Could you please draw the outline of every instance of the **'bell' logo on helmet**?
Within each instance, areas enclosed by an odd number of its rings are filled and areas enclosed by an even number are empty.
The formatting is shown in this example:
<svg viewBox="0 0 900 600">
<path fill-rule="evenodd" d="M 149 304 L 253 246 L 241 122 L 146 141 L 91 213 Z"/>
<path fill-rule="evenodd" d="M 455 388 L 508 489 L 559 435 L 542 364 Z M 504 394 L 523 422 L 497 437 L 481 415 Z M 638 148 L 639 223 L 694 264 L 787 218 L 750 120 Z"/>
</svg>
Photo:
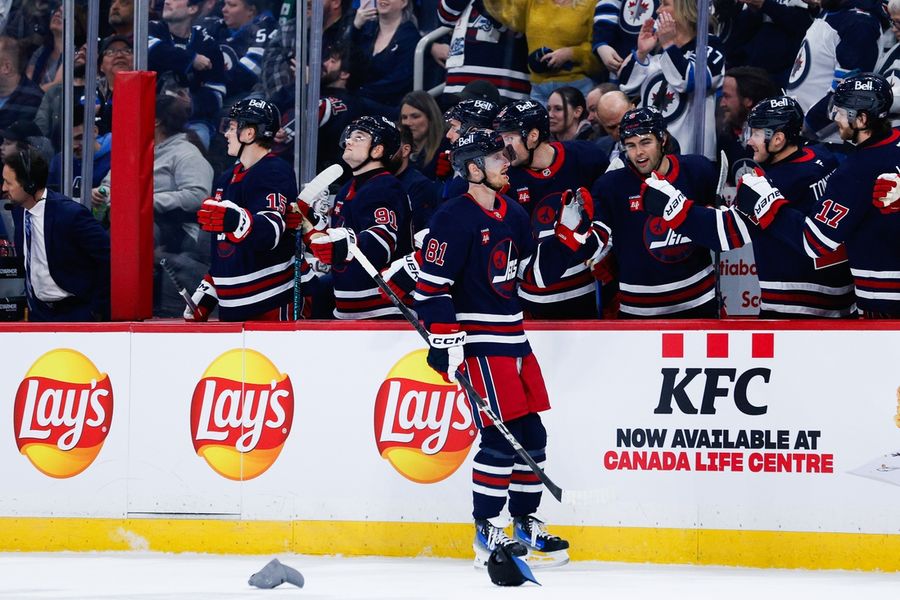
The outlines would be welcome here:
<svg viewBox="0 0 900 600">
<path fill-rule="evenodd" d="M 259 108 L 264 108 L 266 107 L 266 103 L 264 100 L 258 99 L 250 99 L 248 103 L 250 107 Z"/>
<path fill-rule="evenodd" d="M 873 83 L 870 79 L 869 81 L 854 81 L 854 89 L 856 90 L 873 91 Z"/>
<path fill-rule="evenodd" d="M 784 97 L 779 99 L 774 99 L 770 101 L 770 108 L 776 108 L 785 107 L 789 106 L 790 102 L 788 98 Z"/>
<path fill-rule="evenodd" d="M 473 105 L 476 108 L 484 110 L 492 110 L 494 107 L 493 103 L 487 101 L 481 100 L 475 100 Z"/>
</svg>

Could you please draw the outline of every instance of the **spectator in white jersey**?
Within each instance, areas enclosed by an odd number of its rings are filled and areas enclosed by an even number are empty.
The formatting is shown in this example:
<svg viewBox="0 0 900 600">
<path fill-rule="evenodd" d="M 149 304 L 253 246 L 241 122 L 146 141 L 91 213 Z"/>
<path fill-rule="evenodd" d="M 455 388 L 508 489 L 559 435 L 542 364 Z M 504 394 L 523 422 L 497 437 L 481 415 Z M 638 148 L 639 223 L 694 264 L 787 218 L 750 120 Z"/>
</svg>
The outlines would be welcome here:
<svg viewBox="0 0 900 600">
<path fill-rule="evenodd" d="M 717 38 L 711 34 L 708 39 L 706 82 L 706 96 L 702 99 L 696 98 L 694 73 L 698 12 L 696 3 L 691 0 L 661 0 L 657 18 L 644 21 L 638 36 L 636 49 L 625 59 L 619 73 L 620 87 L 627 94 L 640 94 L 640 106 L 656 108 L 665 120 L 667 130 L 678 142 L 683 152 L 687 154 L 701 153 L 695 133 L 701 125 L 695 122 L 693 116 L 694 105 L 701 100 L 706 103 L 706 120 L 703 124 L 703 154 L 712 160 L 715 156 L 715 113 L 716 94 L 721 86 L 724 67 L 724 58 Z M 710 18 L 712 27 L 715 20 Z"/>
</svg>

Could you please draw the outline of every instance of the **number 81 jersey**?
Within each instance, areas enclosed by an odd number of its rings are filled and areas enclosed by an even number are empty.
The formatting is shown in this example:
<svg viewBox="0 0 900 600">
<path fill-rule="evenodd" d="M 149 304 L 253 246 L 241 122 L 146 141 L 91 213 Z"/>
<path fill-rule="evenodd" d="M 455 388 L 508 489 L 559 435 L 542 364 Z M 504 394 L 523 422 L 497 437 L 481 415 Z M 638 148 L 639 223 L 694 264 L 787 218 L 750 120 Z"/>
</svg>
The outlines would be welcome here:
<svg viewBox="0 0 900 600">
<path fill-rule="evenodd" d="M 502 356 L 523 357 L 532 352 L 523 328 L 523 314 L 518 292 L 519 279 L 545 286 L 558 280 L 576 256 L 553 236 L 538 244 L 534 239 L 528 214 L 521 206 L 497 194 L 493 210 L 485 210 L 469 194 L 447 201 L 430 220 L 430 231 L 423 244 L 421 268 L 414 297 L 415 309 L 427 328 L 435 323 L 458 324 L 466 335 L 465 356 Z"/>
</svg>

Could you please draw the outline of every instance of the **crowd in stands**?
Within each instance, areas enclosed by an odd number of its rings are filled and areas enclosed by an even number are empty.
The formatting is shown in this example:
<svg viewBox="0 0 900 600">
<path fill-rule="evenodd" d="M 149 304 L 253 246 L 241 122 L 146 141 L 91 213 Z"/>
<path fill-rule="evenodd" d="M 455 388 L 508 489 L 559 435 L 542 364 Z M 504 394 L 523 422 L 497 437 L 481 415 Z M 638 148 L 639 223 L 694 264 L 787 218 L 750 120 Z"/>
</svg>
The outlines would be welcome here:
<svg viewBox="0 0 900 600">
<path fill-rule="evenodd" d="M 510 168 L 530 169 L 533 177 L 555 177 L 567 152 L 593 158 L 565 187 L 592 189 L 602 174 L 633 167 L 619 134 L 624 115 L 635 108 L 653 108 L 664 121 L 665 153 L 705 156 L 714 175 L 724 155 L 730 186 L 759 163 L 748 118 L 759 102 L 784 94 L 796 100 L 803 112 L 802 138 L 789 140 L 799 148 L 821 146 L 840 164 L 855 148 L 834 121 L 834 92 L 845 78 L 872 71 L 883 76 L 894 90 L 888 121 L 900 125 L 900 0 L 711 0 L 705 74 L 695 70 L 699 17 L 696 0 L 151 0 L 148 40 L 134 40 L 134 0 L 102 0 L 97 55 L 97 82 L 85 81 L 87 38 L 86 1 L 75 1 L 75 89 L 62 89 L 64 58 L 62 6 L 58 0 L 0 0 L 0 160 L 30 148 L 48 165 L 46 186 L 57 193 L 63 189 L 62 140 L 69 135 L 74 142 L 72 196 L 88 193 L 95 217 L 107 228 L 118 198 L 110 174 L 112 137 L 113 99 L 117 73 L 133 69 L 135 44 L 146 44 L 148 69 L 157 73 L 154 187 L 156 259 L 165 258 L 191 287 L 207 273 L 215 240 L 196 221 L 205 200 L 216 193 L 215 180 L 235 167 L 222 126 L 235 126 L 228 109 L 247 98 L 263 100 L 278 109 L 278 124 L 262 148 L 292 164 L 300 127 L 294 123 L 297 10 L 312 15 L 312 1 L 321 2 L 324 13 L 316 172 L 347 161 L 347 128 L 364 117 L 384 118 L 398 126 L 397 144 L 383 145 L 378 164 L 405 189 L 407 219 L 381 266 L 387 269 L 405 253 L 399 240 L 427 229 L 428 218 L 442 202 L 466 190 L 450 160 L 454 141 L 466 131 L 453 109 L 459 102 L 486 102 L 492 116 L 476 127 L 492 128 L 501 108 L 536 101 L 547 114 L 547 136 L 521 131 L 523 159 Z M 615 256 L 589 259 L 593 302 L 607 303 L 587 315 L 615 317 L 618 295 Z M 312 258 L 304 268 L 320 274 L 321 284 L 310 288 L 304 315 L 329 318 L 334 305 L 332 268 Z M 154 314 L 161 317 L 180 317 L 185 304 L 161 272 L 155 279 Z M 440 26 L 447 28 L 424 52 L 425 90 L 413 89 L 415 50 L 420 40 Z M 92 181 L 81 182 L 82 140 L 88 127 L 94 130 Z M 537 224 L 539 199 L 524 184 L 505 193 L 529 208 Z M 361 173 L 350 165 L 332 192 L 344 203 Z M 83 122 L 84 87 L 96 85 L 96 122 Z M 64 102 L 75 107 L 72 132 L 60 131 Z M 0 239 L 14 239 L 12 218 L 0 218 Z M 572 313 L 535 310 L 526 314 L 563 319 Z M 705 103 L 705 123 L 696 123 L 696 104 Z M 335 207 L 316 207 L 327 219 Z"/>
</svg>

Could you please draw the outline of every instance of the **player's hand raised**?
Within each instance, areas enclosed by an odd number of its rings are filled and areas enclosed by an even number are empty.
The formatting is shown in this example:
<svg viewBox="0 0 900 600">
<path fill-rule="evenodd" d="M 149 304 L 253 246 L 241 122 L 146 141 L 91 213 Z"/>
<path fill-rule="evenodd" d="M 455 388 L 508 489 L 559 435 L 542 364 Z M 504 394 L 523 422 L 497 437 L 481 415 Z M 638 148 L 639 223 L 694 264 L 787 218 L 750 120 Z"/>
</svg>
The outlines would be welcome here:
<svg viewBox="0 0 900 600">
<path fill-rule="evenodd" d="M 645 212 L 663 219 L 670 228 L 674 229 L 680 226 L 686 218 L 693 201 L 686 198 L 682 192 L 654 171 L 644 181 L 641 188 L 641 204 Z"/>
<path fill-rule="evenodd" d="M 900 178 L 900 174 L 894 173 L 887 173 L 877 176 L 873 190 L 873 204 L 878 210 L 884 214 L 891 214 L 900 211 Z"/>
<path fill-rule="evenodd" d="M 555 234 L 562 243 L 574 251 L 581 247 L 585 240 L 593 219 L 594 207 L 593 198 L 586 188 L 582 187 L 575 190 L 566 190 L 563 194 L 559 216 L 555 228 Z"/>
<path fill-rule="evenodd" d="M 762 170 L 757 168 L 753 172 L 743 175 L 739 180 L 734 203 L 736 209 L 764 229 L 771 224 L 780 208 L 787 203 L 782 193 L 769 182 Z"/>
</svg>

